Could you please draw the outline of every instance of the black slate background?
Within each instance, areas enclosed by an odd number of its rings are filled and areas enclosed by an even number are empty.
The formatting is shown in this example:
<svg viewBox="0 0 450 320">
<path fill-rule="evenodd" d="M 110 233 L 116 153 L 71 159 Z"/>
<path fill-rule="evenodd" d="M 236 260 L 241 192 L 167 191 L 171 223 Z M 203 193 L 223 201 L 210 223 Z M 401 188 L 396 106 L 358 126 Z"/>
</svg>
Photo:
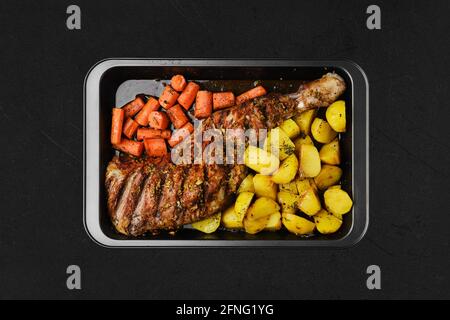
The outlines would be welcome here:
<svg viewBox="0 0 450 320">
<path fill-rule="evenodd" d="M 0 1 L 0 298 L 268 298 L 450 298 L 449 226 L 450 222 L 449 181 L 450 145 L 449 120 L 449 1 L 207 1 L 77 1 Z M 348 249 L 106 249 L 93 244 L 85 232 L 82 220 L 82 93 L 84 76 L 94 63 L 106 57 L 210 57 L 237 58 L 350 59 L 360 64 L 367 74 L 370 86 L 370 225 L 366 237 L 355 247 Z M 373 2 L 382 8 L 382 31 L 370 31 L 365 28 L 366 7 Z M 65 286 L 66 266 L 77 263 L 82 269 L 82 291 L 68 291 Z M 65 25 L 67 5 L 77 3 L 82 9 L 82 31 L 68 31 Z M 365 268 L 371 264 L 381 265 L 382 273 L 382 291 L 367 291 Z"/>
</svg>

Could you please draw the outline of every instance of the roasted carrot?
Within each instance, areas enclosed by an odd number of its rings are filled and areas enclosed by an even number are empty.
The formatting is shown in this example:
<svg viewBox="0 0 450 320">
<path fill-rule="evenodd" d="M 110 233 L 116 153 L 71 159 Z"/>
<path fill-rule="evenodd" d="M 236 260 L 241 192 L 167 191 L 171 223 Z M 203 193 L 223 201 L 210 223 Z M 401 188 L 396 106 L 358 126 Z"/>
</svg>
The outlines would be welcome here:
<svg viewBox="0 0 450 320">
<path fill-rule="evenodd" d="M 167 114 L 169 117 L 175 128 L 180 128 L 184 125 L 189 121 L 188 117 L 185 114 L 182 107 L 178 104 L 167 110 Z"/>
<path fill-rule="evenodd" d="M 207 91 L 198 91 L 196 98 L 195 107 L 195 117 L 198 119 L 206 118 L 210 116 L 212 112 L 213 96 L 211 92 Z"/>
<path fill-rule="evenodd" d="M 127 137 L 131 139 L 136 132 L 139 126 L 139 124 L 131 118 L 127 118 L 123 126 L 123 134 Z"/>
<path fill-rule="evenodd" d="M 175 130 L 172 135 L 168 142 L 171 147 L 175 146 L 181 142 L 194 131 L 194 126 L 189 122 L 179 129 Z"/>
<path fill-rule="evenodd" d="M 124 115 L 125 113 L 123 109 L 119 108 L 113 108 L 112 110 L 112 114 L 111 135 L 111 143 L 113 144 L 117 144 L 121 142 L 121 138 L 123 125 Z"/>
<path fill-rule="evenodd" d="M 150 96 L 147 101 L 145 105 L 144 104 L 144 108 L 148 106 L 151 110 L 152 111 L 157 111 L 160 105 L 158 100 L 155 98 L 151 96 Z"/>
<path fill-rule="evenodd" d="M 138 142 L 133 140 L 123 139 L 122 140 L 119 144 L 114 144 L 113 147 L 118 150 L 132 155 L 137 157 L 141 156 L 144 147 L 142 142 Z"/>
<path fill-rule="evenodd" d="M 216 92 L 218 93 L 213 93 L 213 108 L 214 110 L 218 110 L 233 106 L 235 105 L 235 97 L 233 93 L 234 92 Z"/>
<path fill-rule="evenodd" d="M 122 109 L 123 109 L 125 113 L 125 117 L 131 117 L 138 113 L 143 107 L 144 106 L 144 102 L 141 97 L 136 97 L 134 100 L 125 105 Z"/>
<path fill-rule="evenodd" d="M 142 109 L 137 115 L 135 118 L 135 121 L 140 124 L 139 125 L 143 126 L 147 126 L 149 122 L 149 116 L 150 112 L 157 110 L 159 107 L 159 102 L 155 99 L 151 97 L 147 103 L 146 103 Z"/>
<path fill-rule="evenodd" d="M 167 153 L 167 148 L 165 140 L 161 138 L 153 138 L 149 139 L 144 139 L 144 144 L 146 152 L 149 156 L 153 156 L 157 157 L 166 155 Z"/>
<path fill-rule="evenodd" d="M 182 106 L 187 110 L 189 109 L 194 101 L 198 91 L 199 91 L 200 87 L 199 85 L 193 82 L 189 82 L 186 87 L 178 98 L 178 103 Z"/>
<path fill-rule="evenodd" d="M 268 93 L 267 92 L 264 87 L 260 86 L 258 86 L 243 93 L 237 97 L 236 98 L 236 105 L 242 104 L 244 102 L 260 96 L 266 95 Z"/>
<path fill-rule="evenodd" d="M 161 94 L 159 98 L 159 102 L 163 108 L 168 109 L 173 106 L 176 102 L 177 98 L 179 97 L 179 93 L 174 90 L 170 85 L 167 85 Z"/>
<path fill-rule="evenodd" d="M 175 90 L 179 92 L 183 91 L 187 83 L 186 80 L 183 75 L 174 75 L 171 79 L 171 87 Z"/>
<path fill-rule="evenodd" d="M 153 111 L 149 113 L 148 122 L 149 126 L 155 129 L 158 129 L 162 130 L 166 129 L 169 125 L 169 120 L 166 113 L 161 111 Z"/>
<path fill-rule="evenodd" d="M 169 139 L 171 135 L 171 131 L 169 130 L 163 130 L 148 128 L 139 128 L 137 131 L 137 140 L 149 139 L 154 138 L 158 138 Z"/>
</svg>

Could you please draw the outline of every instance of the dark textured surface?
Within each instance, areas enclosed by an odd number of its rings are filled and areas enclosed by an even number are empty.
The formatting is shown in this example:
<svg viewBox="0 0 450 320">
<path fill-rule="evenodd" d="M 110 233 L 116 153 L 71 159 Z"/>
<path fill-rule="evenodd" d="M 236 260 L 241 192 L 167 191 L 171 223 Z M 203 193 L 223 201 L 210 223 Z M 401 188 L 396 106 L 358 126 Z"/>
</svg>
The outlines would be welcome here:
<svg viewBox="0 0 450 320">
<path fill-rule="evenodd" d="M 77 1 L 82 11 L 82 31 L 68 31 L 65 26 L 67 1 L 1 1 L 0 9 L 0 143 L 2 147 L 0 161 L 0 298 L 392 298 L 449 298 L 450 275 L 449 242 L 450 207 L 448 197 L 450 151 L 449 138 L 449 40 L 448 2 L 405 1 L 399 2 L 377 1 L 382 9 L 382 31 L 368 31 L 365 26 L 367 1 L 220 1 L 95 1 Z M 354 248 L 342 250 L 292 249 L 104 249 L 93 243 L 85 233 L 82 221 L 82 91 L 84 75 L 96 61 L 107 57 L 189 57 L 331 59 L 347 58 L 358 62 L 367 73 L 370 85 L 370 209 L 371 223 L 366 237 Z M 65 268 L 70 264 L 79 264 L 82 270 L 82 291 L 67 291 Z M 365 268 L 371 264 L 379 264 L 382 270 L 382 291 L 367 291 Z"/>
</svg>

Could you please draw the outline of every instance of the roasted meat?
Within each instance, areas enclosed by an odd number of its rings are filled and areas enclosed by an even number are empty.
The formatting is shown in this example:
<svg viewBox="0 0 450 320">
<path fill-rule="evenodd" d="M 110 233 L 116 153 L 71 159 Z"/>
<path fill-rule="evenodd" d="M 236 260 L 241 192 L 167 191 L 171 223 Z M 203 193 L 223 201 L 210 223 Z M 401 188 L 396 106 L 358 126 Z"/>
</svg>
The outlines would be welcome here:
<svg viewBox="0 0 450 320">
<path fill-rule="evenodd" d="M 176 230 L 182 226 L 210 216 L 224 209 L 231 200 L 239 185 L 248 172 L 244 164 L 173 164 L 170 158 L 147 158 L 139 159 L 116 155 L 108 165 L 106 172 L 107 207 L 113 224 L 118 232 L 123 234 L 137 236 L 150 232 L 157 232 L 161 230 Z M 270 129 L 278 126 L 285 120 L 302 112 L 313 108 L 326 107 L 336 100 L 345 91 L 345 82 L 341 77 L 333 73 L 328 73 L 319 79 L 302 85 L 297 93 L 287 95 L 271 94 L 228 109 L 216 112 L 209 118 L 203 120 L 203 131 L 210 128 L 219 129 Z"/>
</svg>

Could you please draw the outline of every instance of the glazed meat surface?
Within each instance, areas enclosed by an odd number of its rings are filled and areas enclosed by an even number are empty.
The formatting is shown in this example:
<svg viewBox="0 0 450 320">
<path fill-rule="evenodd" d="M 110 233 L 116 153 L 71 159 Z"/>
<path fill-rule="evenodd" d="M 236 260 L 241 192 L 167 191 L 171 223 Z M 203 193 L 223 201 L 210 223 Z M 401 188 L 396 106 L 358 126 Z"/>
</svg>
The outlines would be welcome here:
<svg viewBox="0 0 450 320">
<path fill-rule="evenodd" d="M 221 210 L 228 202 L 247 172 L 244 165 L 173 165 L 169 159 L 152 159 L 138 160 L 127 157 L 115 156 L 108 166 L 106 176 L 106 185 L 108 197 L 107 204 L 112 221 L 118 232 L 135 236 L 143 234 L 149 231 L 153 232 L 159 230 L 175 230 L 183 225 L 188 224 L 209 216 Z"/>
<path fill-rule="evenodd" d="M 210 216 L 226 208 L 247 173 L 247 167 L 242 164 L 172 164 L 170 157 L 137 159 L 126 156 L 115 156 L 107 166 L 105 183 L 107 194 L 107 205 L 111 220 L 117 231 L 123 234 L 137 236 L 161 230 L 176 230 L 182 226 Z M 326 107 L 336 100 L 345 91 L 345 83 L 342 78 L 330 73 L 317 80 L 302 85 L 298 92 L 290 95 L 270 94 L 231 108 L 213 113 L 211 117 L 203 120 L 203 131 L 210 128 L 221 129 L 270 129 L 278 126 L 285 120 L 302 112 L 313 108 Z"/>
</svg>

